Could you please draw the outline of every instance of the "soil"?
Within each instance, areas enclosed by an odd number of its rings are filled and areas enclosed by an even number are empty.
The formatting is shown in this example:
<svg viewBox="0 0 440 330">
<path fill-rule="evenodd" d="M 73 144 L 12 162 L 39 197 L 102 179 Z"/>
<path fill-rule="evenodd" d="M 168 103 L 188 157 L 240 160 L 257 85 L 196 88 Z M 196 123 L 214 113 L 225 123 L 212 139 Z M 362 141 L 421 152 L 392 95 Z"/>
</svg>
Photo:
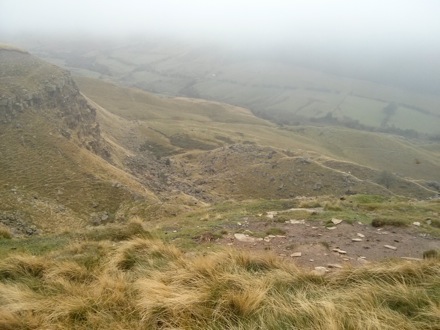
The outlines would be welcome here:
<svg viewBox="0 0 440 330">
<path fill-rule="evenodd" d="M 404 227 L 385 227 L 377 228 L 360 223 L 349 224 L 343 221 L 329 229 L 323 222 L 307 221 L 296 223 L 277 223 L 272 225 L 265 220 L 256 220 L 254 221 L 246 221 L 237 225 L 236 232 L 248 233 L 252 241 L 252 233 L 265 232 L 270 228 L 276 227 L 286 232 L 285 234 L 267 236 L 263 239 L 256 237 L 254 242 L 244 242 L 239 240 L 231 233 L 216 242 L 220 244 L 234 247 L 238 249 L 257 251 L 271 251 L 279 256 L 292 261 L 300 266 L 312 269 L 319 266 L 336 269 L 347 265 L 358 266 L 371 262 L 395 258 L 422 259 L 424 250 L 440 249 L 440 239 L 432 237 L 428 234 L 422 232 L 418 226 Z"/>
</svg>

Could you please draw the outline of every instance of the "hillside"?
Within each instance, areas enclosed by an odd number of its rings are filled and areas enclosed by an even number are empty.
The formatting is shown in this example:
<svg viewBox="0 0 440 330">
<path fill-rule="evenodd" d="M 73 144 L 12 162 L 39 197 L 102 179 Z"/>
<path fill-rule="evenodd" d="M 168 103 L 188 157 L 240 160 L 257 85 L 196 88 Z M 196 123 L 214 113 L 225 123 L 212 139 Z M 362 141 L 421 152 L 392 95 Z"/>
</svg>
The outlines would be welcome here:
<svg viewBox="0 0 440 330">
<path fill-rule="evenodd" d="M 421 198 L 433 197 L 438 189 L 439 157 L 434 144 L 421 148 L 406 140 L 389 135 L 337 128 L 279 126 L 255 116 L 247 109 L 211 101 L 187 98 L 172 98 L 155 95 L 136 89 L 125 88 L 90 78 L 77 77 L 82 94 L 68 73 L 20 50 L 3 47 L 1 51 L 1 126 L 3 221 L 8 226 L 16 222 L 22 223 L 20 234 L 36 224 L 41 230 L 60 231 L 52 225 L 61 219 L 68 227 L 81 228 L 88 224 L 123 220 L 132 215 L 141 215 L 149 218 L 157 214 L 173 214 L 226 199 L 245 200 L 251 198 L 292 198 L 302 196 L 365 194 L 399 195 Z M 391 172 L 391 181 L 381 182 L 382 171 Z M 175 197 L 180 203 L 171 202 Z"/>
<path fill-rule="evenodd" d="M 71 77 L 70 73 L 13 47 L 0 46 L 0 329 L 337 329 L 395 329 L 437 329 L 439 324 L 440 288 L 440 224 L 439 179 L 440 155 L 437 144 L 420 144 L 392 135 L 336 127 L 279 125 L 257 117 L 249 109 L 213 101 L 183 97 L 165 97 L 91 78 Z"/>
<path fill-rule="evenodd" d="M 440 161 L 438 155 L 425 149 L 418 148 L 409 141 L 389 135 L 339 128 L 303 127 L 281 127 L 253 116 L 248 110 L 214 102 L 189 99 L 160 97 L 139 90 L 120 87 L 96 79 L 76 77 L 80 88 L 92 100 L 107 110 L 97 111 L 103 130 L 116 138 L 133 156 L 128 167 L 139 176 L 148 175 L 154 177 L 160 172 L 163 180 L 178 183 L 174 188 L 183 189 L 193 195 L 195 190 L 209 192 L 208 199 L 217 196 L 233 196 L 240 199 L 252 197 L 276 198 L 286 198 L 299 195 L 317 195 L 353 193 L 390 193 L 376 183 L 381 171 L 396 172 L 395 181 L 388 188 L 393 192 L 408 196 L 428 197 L 435 195 L 435 189 L 421 186 L 412 180 L 439 181 Z M 161 159 L 155 167 L 153 158 Z M 167 156 L 169 164 L 164 166 Z M 148 157 L 145 161 L 138 159 Z"/>
<path fill-rule="evenodd" d="M 324 125 L 343 126 L 366 130 L 389 132 L 411 137 L 429 135 L 436 139 L 440 133 L 440 98 L 437 94 L 408 89 L 403 87 L 360 79 L 354 73 L 351 77 L 348 72 L 335 73 L 322 71 L 320 67 L 304 66 L 292 60 L 255 54 L 251 52 L 196 45 L 157 39 L 146 41 L 134 41 L 117 46 L 110 43 L 102 43 L 97 48 L 90 40 L 75 44 L 75 53 L 66 43 L 54 41 L 45 47 L 39 46 L 33 48 L 40 55 L 81 75 L 109 80 L 117 83 L 167 95 L 193 97 L 219 101 L 244 107 L 250 109 L 259 116 L 279 123 L 290 124 L 299 124 L 320 123 Z M 379 71 L 371 74 L 385 77 Z"/>
<path fill-rule="evenodd" d="M 109 163 L 111 156 L 109 146 L 101 136 L 99 125 L 96 121 L 96 110 L 83 98 L 69 73 L 34 57 L 27 53 L 13 49 L 1 48 L 0 53 L 0 153 L 0 192 L 1 200 L 0 221 L 18 235 L 37 232 L 58 232 L 68 229 L 81 228 L 96 221 L 112 221 L 124 218 L 124 214 L 136 200 L 141 199 L 147 204 L 155 200 L 154 194 L 148 192 L 132 177 Z"/>
</svg>

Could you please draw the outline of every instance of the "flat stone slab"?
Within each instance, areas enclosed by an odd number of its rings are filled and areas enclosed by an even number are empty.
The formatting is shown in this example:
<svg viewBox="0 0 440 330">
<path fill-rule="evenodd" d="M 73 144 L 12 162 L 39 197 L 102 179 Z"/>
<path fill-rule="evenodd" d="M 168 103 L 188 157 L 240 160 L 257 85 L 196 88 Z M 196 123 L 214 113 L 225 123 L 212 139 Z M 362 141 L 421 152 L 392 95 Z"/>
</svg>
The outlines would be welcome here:
<svg viewBox="0 0 440 330">
<path fill-rule="evenodd" d="M 342 254 L 346 254 L 347 252 L 338 248 L 336 248 L 331 251 L 336 252 Z"/>
<path fill-rule="evenodd" d="M 331 221 L 332 223 L 336 225 L 340 224 L 343 220 L 335 218 L 334 217 Z"/>
<path fill-rule="evenodd" d="M 235 239 L 236 239 L 241 242 L 246 242 L 251 243 L 262 240 L 254 237 L 250 237 L 249 235 L 239 233 L 235 233 L 237 234 L 234 234 Z"/>
<path fill-rule="evenodd" d="M 296 220 L 292 219 L 287 221 L 286 222 L 286 223 L 295 224 L 305 224 L 305 220 Z"/>
</svg>

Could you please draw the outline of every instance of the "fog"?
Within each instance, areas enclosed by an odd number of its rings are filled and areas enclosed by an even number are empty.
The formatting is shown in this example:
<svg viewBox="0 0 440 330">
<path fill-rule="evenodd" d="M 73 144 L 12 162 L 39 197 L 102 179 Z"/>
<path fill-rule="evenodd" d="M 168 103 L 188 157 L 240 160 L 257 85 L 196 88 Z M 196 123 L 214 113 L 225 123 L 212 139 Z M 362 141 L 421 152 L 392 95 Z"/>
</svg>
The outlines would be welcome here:
<svg viewBox="0 0 440 330">
<path fill-rule="evenodd" d="M 337 0 L 252 1 L 236 0 L 211 1 L 193 0 L 182 1 L 174 0 L 151 1 L 133 0 L 118 1 L 114 0 L 0 0 L 0 41 L 22 34 L 49 35 L 64 38 L 112 38 L 120 40 L 134 35 L 145 38 L 152 37 L 171 37 L 203 44 L 229 46 L 268 56 L 281 61 L 291 61 L 347 75 L 368 75 L 373 67 L 378 71 L 385 72 L 381 68 L 386 67 L 386 75 L 398 74 L 404 68 L 423 76 L 437 70 L 440 56 L 440 0 L 371 0 L 367 1 Z M 407 81 L 408 75 L 395 79 Z M 365 71 L 359 74 L 355 71 Z"/>
<path fill-rule="evenodd" d="M 435 0 L 407 1 L 387 0 L 354 1 L 348 0 L 246 1 L 242 0 L 227 1 L 213 1 L 191 0 L 184 1 L 170 0 L 155 1 L 129 0 L 122 1 L 110 0 L 41 0 L 37 1 L 23 0 L 1 0 L 0 5 L 0 30 L 8 32 L 40 32 L 56 34 L 70 32 L 87 35 L 116 35 L 136 33 L 157 33 L 206 39 L 231 40 L 245 40 L 263 43 L 303 41 L 324 43 L 342 41 L 350 43 L 374 42 L 382 45 L 387 42 L 399 43 L 408 42 L 418 43 L 439 41 L 440 33 L 440 21 L 438 17 L 440 10 L 440 3 Z"/>
</svg>

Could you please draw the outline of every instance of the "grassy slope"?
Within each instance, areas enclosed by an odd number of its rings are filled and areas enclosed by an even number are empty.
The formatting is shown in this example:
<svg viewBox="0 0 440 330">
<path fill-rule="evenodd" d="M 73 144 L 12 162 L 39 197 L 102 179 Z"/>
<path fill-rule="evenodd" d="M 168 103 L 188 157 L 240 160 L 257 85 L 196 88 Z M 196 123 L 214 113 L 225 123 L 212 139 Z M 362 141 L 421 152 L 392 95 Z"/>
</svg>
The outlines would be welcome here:
<svg viewBox="0 0 440 330">
<path fill-rule="evenodd" d="M 99 98 L 99 104 L 111 112 L 121 116 L 127 119 L 146 120 L 151 121 L 167 119 L 173 119 L 177 121 L 186 119 L 191 121 L 208 122 L 239 123 L 266 125 L 271 125 L 267 122 L 257 118 L 251 114 L 249 110 L 233 106 L 212 102 L 194 99 L 180 98 L 171 98 L 163 97 L 135 89 L 122 88 L 113 84 L 89 78 L 79 77 L 75 78 L 82 91 L 90 97 L 107 96 Z"/>
<path fill-rule="evenodd" d="M 19 129 L 9 126 L 3 126 L 0 135 L 0 148 L 2 156 L 0 162 L 0 176 L 3 211 L 12 211 L 17 208 L 27 213 L 31 219 L 46 231 L 60 231 L 84 226 L 84 220 L 88 220 L 89 216 L 92 212 L 107 211 L 113 218 L 124 204 L 134 201 L 134 195 L 142 196 L 147 201 L 154 201 L 154 196 L 146 191 L 138 182 L 124 172 L 112 166 L 97 156 L 67 140 L 59 134 L 58 127 L 41 117 L 29 113 L 20 117 L 20 123 L 26 129 Z"/>
<path fill-rule="evenodd" d="M 226 250 L 213 253 L 187 253 L 152 237 L 160 236 L 183 246 L 186 239 L 204 250 L 202 245 L 194 242 L 194 235 L 207 230 L 220 230 L 221 221 L 237 222 L 244 216 L 255 216 L 260 212 L 293 207 L 309 207 L 305 201 L 299 205 L 292 201 L 253 201 L 245 203 L 231 202 L 166 219 L 157 218 L 147 223 L 132 222 L 124 226 L 110 226 L 41 238 L 0 240 L 0 329 L 82 328 L 148 329 L 180 328 L 187 329 L 393 329 L 398 325 L 400 329 L 436 329 L 440 321 L 440 272 L 438 260 L 414 262 L 391 261 L 321 276 L 301 270 L 270 255 L 254 255 Z M 0 132 L 0 184 L 3 201 L 18 209 L 40 208 L 46 203 L 47 210 L 61 205 L 52 202 L 59 198 L 75 211 L 69 219 L 65 214 L 53 219 L 47 211 L 47 227 L 75 218 L 99 198 L 99 205 L 111 207 L 121 198 L 125 200 L 125 188 L 150 198 L 132 178 L 63 138 L 49 121 L 30 115 L 22 118 L 23 128 L 2 125 Z M 346 160 L 345 148 L 323 143 L 328 137 L 322 137 L 315 127 L 297 131 L 280 130 L 273 125 L 258 119 L 246 125 L 248 112 L 206 103 L 200 109 L 194 100 L 185 100 L 185 107 L 176 101 L 172 112 L 165 111 L 170 104 L 141 93 L 114 88 L 110 94 L 105 84 L 89 81 L 96 89 L 89 96 L 99 103 L 110 95 L 118 95 L 111 102 L 114 107 L 111 111 L 128 118 L 121 118 L 99 109 L 102 122 L 110 131 L 108 138 L 118 137 L 112 145 L 118 156 L 131 153 L 146 137 L 173 149 L 191 150 L 193 145 L 172 144 L 171 136 L 183 132 L 194 139 L 184 139 L 187 143 L 196 140 L 215 146 L 237 142 L 251 141 L 264 145 L 274 144 L 297 154 L 300 163 L 305 155 L 330 166 L 329 159 L 313 152 L 305 152 L 297 149 L 312 150 Z M 363 219 L 367 222 L 380 215 L 383 221 L 400 221 L 404 226 L 429 214 L 435 221 L 439 211 L 438 201 L 414 203 L 404 199 L 385 201 L 383 196 L 353 196 L 344 201 L 310 201 L 311 205 L 325 204 L 323 218 Z M 238 124 L 218 121 L 217 110 L 232 120 L 244 121 Z M 436 156 L 427 151 L 417 154 L 422 162 Z M 289 157 L 278 157 L 278 167 L 290 166 Z M 125 131 L 115 132 L 120 123 L 126 124 L 133 136 Z M 396 144 L 401 152 L 410 149 L 404 140 Z M 151 114 L 143 102 L 144 98 L 154 103 Z M 181 156 L 198 159 L 199 151 Z M 142 225 L 157 229 L 153 236 Z M 428 223 L 423 221 L 423 230 L 433 230 Z M 122 189 L 113 185 L 115 179 L 124 185 Z M 388 136 L 379 136 L 377 142 L 387 141 Z M 337 135 L 341 131 L 332 129 L 325 132 Z M 130 121 L 138 116 L 148 120 Z M 177 231 L 171 228 L 186 225 Z M 122 146 L 116 143 L 121 136 Z"/>
<path fill-rule="evenodd" d="M 93 100 L 111 112 L 121 116 L 126 120 L 137 120 L 136 125 L 131 125 L 135 142 L 130 147 L 136 149 L 147 140 L 157 143 L 165 148 L 175 149 L 169 138 L 177 134 L 185 134 L 196 140 L 206 143 L 213 148 L 227 144 L 249 142 L 286 149 L 303 156 L 319 159 L 323 155 L 340 160 L 358 163 L 380 170 L 387 170 L 396 172 L 403 176 L 417 179 L 440 180 L 440 159 L 438 154 L 425 148 L 420 148 L 409 141 L 397 138 L 390 135 L 370 133 L 347 129 L 333 128 L 304 127 L 281 129 L 270 123 L 254 117 L 244 110 L 236 107 L 186 99 L 167 99 L 137 90 L 122 88 L 102 81 L 76 77 L 78 83 L 83 92 Z M 117 127 L 108 127 L 122 138 L 123 132 L 116 132 Z"/>
<path fill-rule="evenodd" d="M 9 106 L 3 103 L 4 116 L 0 124 L 0 197 L 2 202 L 0 206 L 0 220 L 6 224 L 15 227 L 18 221 L 22 221 L 29 225 L 34 224 L 45 232 L 61 232 L 65 230 L 77 229 L 87 225 L 91 214 L 95 212 L 106 212 L 110 220 L 123 219 L 128 209 L 139 200 L 144 201 L 147 205 L 157 200 L 154 194 L 148 191 L 133 177 L 122 171 L 83 147 L 89 142 L 99 144 L 99 134 L 92 109 L 86 106 L 84 99 L 80 96 L 68 73 L 25 52 L 9 48 L 0 47 L 1 54 L 0 73 L 1 77 L 0 92 L 6 99 L 10 98 Z"/>
<path fill-rule="evenodd" d="M 440 321 L 440 270 L 438 260 L 428 260 L 417 262 L 390 262 L 353 269 L 348 268 L 323 277 L 297 268 L 293 264 L 283 262 L 269 254 L 251 254 L 226 250 L 210 253 L 186 255 L 176 248 L 153 239 L 136 224 L 129 224 L 133 230 L 112 233 L 113 242 L 98 234 L 42 256 L 12 255 L 0 263 L 0 328 L 5 329 L 30 329 L 53 328 L 98 329 L 108 328 L 133 329 L 257 329 L 394 329 L 397 323 L 400 329 L 436 329 Z"/>
<path fill-rule="evenodd" d="M 408 140 L 391 135 L 356 131 L 348 129 L 316 128 L 311 127 L 302 131 L 302 135 L 313 140 L 317 145 L 321 145 L 324 148 L 331 151 L 341 159 L 365 165 L 374 168 L 393 171 L 401 175 L 411 177 L 417 179 L 425 179 L 440 180 L 439 164 L 440 160 L 437 154 L 426 150 Z"/>
</svg>

